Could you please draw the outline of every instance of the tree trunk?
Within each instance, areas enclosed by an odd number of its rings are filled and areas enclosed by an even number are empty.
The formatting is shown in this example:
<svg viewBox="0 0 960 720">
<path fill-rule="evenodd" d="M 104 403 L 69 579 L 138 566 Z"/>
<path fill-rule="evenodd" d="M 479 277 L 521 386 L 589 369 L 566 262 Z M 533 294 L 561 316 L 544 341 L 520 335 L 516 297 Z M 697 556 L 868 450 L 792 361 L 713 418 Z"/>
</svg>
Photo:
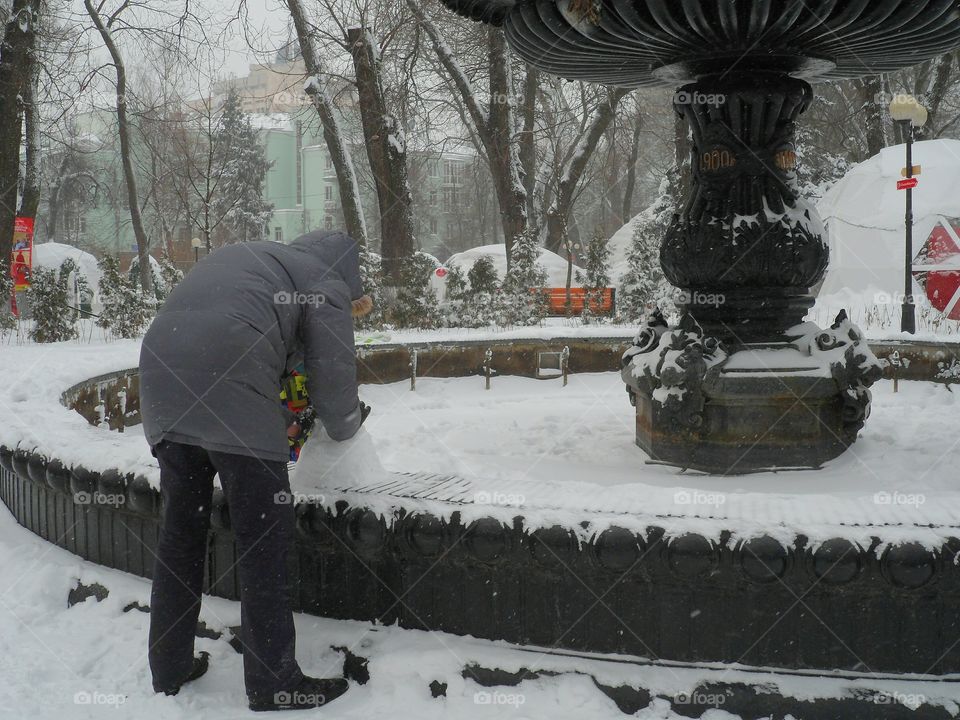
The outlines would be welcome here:
<svg viewBox="0 0 960 720">
<path fill-rule="evenodd" d="M 884 121 L 885 105 L 879 101 L 883 96 L 883 85 L 881 76 L 872 76 L 851 81 L 855 90 L 857 107 L 862 114 L 864 125 L 864 133 L 867 155 L 862 160 L 876 155 L 887 145 Z"/>
<path fill-rule="evenodd" d="M 9 274 L 14 226 L 18 203 L 18 192 L 20 176 L 20 155 L 23 136 L 21 99 L 33 76 L 32 66 L 35 62 L 33 51 L 36 33 L 34 19 L 39 11 L 36 0 L 14 0 L 11 13 L 2 30 L 4 34 L 0 54 L 0 273 Z"/>
<path fill-rule="evenodd" d="M 527 212 L 529 226 L 536 227 L 538 223 L 535 199 L 536 179 L 536 145 L 535 126 L 536 116 L 535 112 L 539 86 L 539 71 L 527 63 L 522 102 L 522 118 L 523 124 L 519 139 L 519 157 L 523 183 L 527 196 Z"/>
<path fill-rule="evenodd" d="M 40 146 L 40 126 L 38 92 L 39 74 L 39 66 L 34 60 L 31 75 L 31 80 L 24 89 L 25 147 L 24 180 L 23 190 L 18 215 L 36 218 L 41 197 Z"/>
<path fill-rule="evenodd" d="M 501 212 L 501 223 L 503 228 L 507 262 L 509 267 L 513 242 L 527 228 L 527 195 L 520 177 L 520 164 L 517 145 L 514 138 L 513 92 L 508 52 L 504 32 L 497 28 L 489 28 L 488 33 L 488 45 L 490 104 L 488 124 L 488 155 Z"/>
<path fill-rule="evenodd" d="M 362 245 L 367 245 L 367 231 L 361 205 L 359 187 L 350 152 L 340 128 L 333 102 L 322 82 L 323 70 L 310 33 L 310 27 L 300 0 L 286 0 L 297 35 L 308 78 L 304 88 L 318 114 L 323 130 L 324 137 L 337 177 L 341 204 L 347 233 Z"/>
<path fill-rule="evenodd" d="M 927 124 L 918 130 L 918 140 L 924 140 L 938 137 L 938 128 L 936 127 L 944 100 L 953 83 L 953 71 L 956 66 L 956 53 L 949 53 L 942 56 L 935 61 L 935 66 L 933 84 L 927 94 L 926 103 L 929 115 Z"/>
<path fill-rule="evenodd" d="M 601 206 L 603 213 L 601 221 L 605 237 L 609 237 L 624 224 L 625 219 L 622 214 L 623 202 L 623 189 L 619 149 L 617 145 L 617 124 L 615 120 L 607 128 L 607 155 L 605 159 L 605 170 L 606 186 Z"/>
<path fill-rule="evenodd" d="M 103 21 L 98 11 L 93 5 L 92 0 L 84 0 L 85 7 L 109 52 L 116 71 L 116 108 L 120 146 L 121 162 L 123 170 L 130 216 L 136 242 L 141 286 L 142 291 L 150 298 L 154 295 L 151 267 L 149 259 L 146 233 L 141 218 L 135 171 L 133 167 L 132 147 L 127 110 L 127 83 L 125 65 L 121 54 L 113 39 L 111 31 Z"/>
<path fill-rule="evenodd" d="M 608 90 L 606 99 L 599 105 L 581 137 L 563 168 L 563 172 L 557 186 L 555 197 L 547 213 L 547 229 L 546 248 L 554 252 L 559 253 L 566 248 L 568 239 L 567 234 L 568 221 L 579 184 L 587 165 L 601 138 L 615 115 L 617 106 L 629 90 L 618 88 Z"/>
<path fill-rule="evenodd" d="M 627 223 L 633 216 L 632 209 L 633 196 L 635 192 L 637 172 L 637 165 L 639 157 L 640 143 L 642 132 L 642 116 L 638 106 L 634 119 L 634 123 L 631 150 L 628 163 L 624 190 L 622 216 Z"/>
<path fill-rule="evenodd" d="M 513 92 L 509 59 L 504 33 L 501 28 L 489 28 L 487 32 L 489 75 L 489 110 L 483 110 L 471 82 L 450 51 L 439 28 L 425 15 L 418 0 L 405 0 L 421 27 L 430 37 L 435 53 L 457 91 L 465 111 L 463 120 L 473 129 L 476 140 L 482 148 L 487 160 L 500 210 L 501 222 L 508 265 L 514 239 L 527 229 L 527 193 L 521 178 L 520 161 L 514 136 Z"/>
<path fill-rule="evenodd" d="M 369 30 L 358 28 L 350 28 L 347 36 L 354 64 L 359 100 L 360 113 L 367 153 L 374 179 L 379 203 L 381 231 L 381 253 L 384 273 L 396 286 L 400 286 L 402 261 L 413 253 L 415 248 L 411 191 L 409 183 L 405 137 L 396 120 L 387 110 L 377 54 Z"/>
</svg>

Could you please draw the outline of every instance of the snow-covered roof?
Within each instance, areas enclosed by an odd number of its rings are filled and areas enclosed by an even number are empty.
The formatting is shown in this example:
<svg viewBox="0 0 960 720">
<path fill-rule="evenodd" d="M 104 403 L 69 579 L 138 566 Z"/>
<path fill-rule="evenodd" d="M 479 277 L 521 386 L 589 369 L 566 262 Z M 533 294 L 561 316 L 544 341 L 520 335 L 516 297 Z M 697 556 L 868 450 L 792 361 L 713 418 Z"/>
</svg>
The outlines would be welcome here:
<svg viewBox="0 0 960 720">
<path fill-rule="evenodd" d="M 505 248 L 505 244 L 492 244 L 474 248 L 452 255 L 447 261 L 446 265 L 460 267 L 465 274 L 471 269 L 476 260 L 483 256 L 489 257 L 498 275 L 502 280 L 506 272 L 507 265 Z M 539 262 L 548 273 L 548 286 L 553 287 L 566 287 L 567 261 L 559 255 L 541 247 Z M 574 266 L 572 286 L 576 287 L 580 285 L 576 280 L 576 272 L 582 268 Z"/>
<path fill-rule="evenodd" d="M 248 117 L 252 126 L 256 130 L 292 130 L 292 124 L 291 115 L 284 113 L 271 113 L 267 114 L 261 113 L 250 113 Z"/>
<path fill-rule="evenodd" d="M 817 207 L 827 227 L 831 251 L 830 266 L 820 295 L 833 294 L 846 291 L 861 295 L 872 303 L 874 294 L 902 292 L 904 264 L 905 194 L 895 188 L 905 164 L 905 145 L 898 145 L 884 149 L 877 155 L 855 166 L 828 191 Z M 940 139 L 915 143 L 913 149 L 913 164 L 922 166 L 918 186 L 913 193 L 914 215 L 914 253 L 918 252 L 941 217 L 960 217 L 960 140 Z"/>
</svg>

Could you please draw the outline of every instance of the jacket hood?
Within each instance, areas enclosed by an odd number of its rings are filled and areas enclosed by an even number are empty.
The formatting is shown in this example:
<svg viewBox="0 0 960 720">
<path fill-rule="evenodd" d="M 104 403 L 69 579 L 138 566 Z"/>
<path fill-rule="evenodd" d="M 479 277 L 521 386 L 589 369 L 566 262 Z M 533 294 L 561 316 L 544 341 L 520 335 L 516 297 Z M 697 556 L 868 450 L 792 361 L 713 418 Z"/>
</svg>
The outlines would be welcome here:
<svg viewBox="0 0 960 720">
<path fill-rule="evenodd" d="M 294 240 L 290 246 L 305 250 L 315 257 L 319 257 L 324 265 L 328 269 L 320 279 L 329 273 L 335 275 L 348 286 L 352 301 L 360 298 L 364 293 L 360 274 L 359 253 L 359 245 L 354 239 L 345 233 L 336 231 L 313 231 Z"/>
</svg>

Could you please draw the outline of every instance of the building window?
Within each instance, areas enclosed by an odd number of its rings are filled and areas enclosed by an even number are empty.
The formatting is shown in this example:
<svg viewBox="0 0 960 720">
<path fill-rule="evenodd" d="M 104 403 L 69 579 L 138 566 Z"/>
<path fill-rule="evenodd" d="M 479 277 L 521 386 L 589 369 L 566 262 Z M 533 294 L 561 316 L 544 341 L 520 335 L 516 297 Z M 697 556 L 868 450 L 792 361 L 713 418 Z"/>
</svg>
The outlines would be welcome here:
<svg viewBox="0 0 960 720">
<path fill-rule="evenodd" d="M 85 238 L 87 224 L 86 220 L 86 216 L 81 214 L 78 218 L 78 238 L 83 239 Z"/>
<path fill-rule="evenodd" d="M 325 161 L 325 166 L 327 170 L 329 170 L 333 168 L 333 161 L 331 156 L 327 154 Z"/>
<path fill-rule="evenodd" d="M 279 243 L 283 243 L 283 231 L 282 227 L 274 227 L 274 237 L 275 241 Z"/>
<path fill-rule="evenodd" d="M 454 185 L 459 185 L 461 176 L 461 164 L 456 161 L 446 160 L 448 161 L 444 161 L 444 180 L 445 184 Z"/>
<path fill-rule="evenodd" d="M 447 213 L 451 213 L 456 211 L 458 203 L 458 191 L 456 187 L 445 187 L 443 190 L 443 212 Z"/>
<path fill-rule="evenodd" d="M 435 189 L 430 190 L 429 199 L 430 205 L 436 206 L 438 202 L 438 191 Z"/>
<path fill-rule="evenodd" d="M 325 230 L 333 230 L 333 217 L 328 214 L 325 218 L 324 224 Z"/>
<path fill-rule="evenodd" d="M 324 193 L 325 193 L 325 201 L 333 201 L 333 189 L 331 185 L 326 185 Z"/>
<path fill-rule="evenodd" d="M 429 225 L 430 229 L 430 233 L 435 235 L 438 230 L 438 223 L 436 218 L 430 218 Z"/>
</svg>

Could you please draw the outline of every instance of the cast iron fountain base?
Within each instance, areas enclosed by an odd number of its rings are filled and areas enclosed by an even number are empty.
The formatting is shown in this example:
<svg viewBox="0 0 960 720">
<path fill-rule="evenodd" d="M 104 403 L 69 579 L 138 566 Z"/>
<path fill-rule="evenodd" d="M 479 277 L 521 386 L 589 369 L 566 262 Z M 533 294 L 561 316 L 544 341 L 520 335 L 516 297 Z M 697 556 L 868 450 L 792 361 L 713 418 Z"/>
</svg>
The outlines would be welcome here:
<svg viewBox="0 0 960 720">
<path fill-rule="evenodd" d="M 827 332 L 807 323 L 788 331 L 790 342 L 743 344 L 731 355 L 720 341 L 707 335 L 688 313 L 677 328 L 671 330 L 658 312 L 640 330 L 631 348 L 624 354 L 622 374 L 636 412 L 636 442 L 654 461 L 724 475 L 777 469 L 817 467 L 844 452 L 855 440 L 870 410 L 870 393 L 867 388 L 882 375 L 881 365 L 843 312 Z"/>
</svg>

